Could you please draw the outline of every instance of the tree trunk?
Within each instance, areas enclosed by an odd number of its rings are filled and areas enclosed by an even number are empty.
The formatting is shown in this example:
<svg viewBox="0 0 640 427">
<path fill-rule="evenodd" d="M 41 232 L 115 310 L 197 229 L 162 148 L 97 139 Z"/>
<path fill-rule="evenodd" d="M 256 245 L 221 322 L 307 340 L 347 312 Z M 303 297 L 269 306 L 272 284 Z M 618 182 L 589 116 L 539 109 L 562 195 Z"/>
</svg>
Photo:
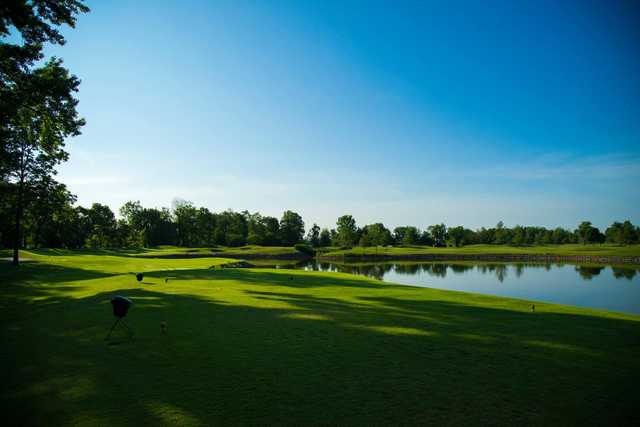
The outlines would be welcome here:
<svg viewBox="0 0 640 427">
<path fill-rule="evenodd" d="M 15 267 L 19 265 L 19 249 L 21 241 L 21 222 L 23 207 L 23 182 L 18 183 L 18 195 L 16 209 L 15 221 L 14 238 L 13 259 L 12 263 Z"/>
</svg>

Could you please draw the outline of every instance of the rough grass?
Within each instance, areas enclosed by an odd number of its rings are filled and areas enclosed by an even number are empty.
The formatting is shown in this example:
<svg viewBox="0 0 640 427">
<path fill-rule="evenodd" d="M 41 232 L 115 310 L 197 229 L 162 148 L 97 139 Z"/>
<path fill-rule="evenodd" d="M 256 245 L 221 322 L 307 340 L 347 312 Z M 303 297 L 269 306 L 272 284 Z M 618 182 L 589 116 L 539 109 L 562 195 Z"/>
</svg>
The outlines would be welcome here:
<svg viewBox="0 0 640 427">
<path fill-rule="evenodd" d="M 540 303 L 533 314 L 527 301 L 386 284 L 359 276 L 286 270 L 210 268 L 226 261 L 222 259 L 147 259 L 128 256 L 24 253 L 33 260 L 16 269 L 5 262 L 0 265 L 2 412 L 7 425 L 106 425 L 325 424 L 574 425 L 638 425 L 637 388 L 640 378 L 640 317 Z M 131 341 L 119 330 L 109 343 L 103 340 L 113 320 L 108 299 L 115 294 L 127 295 L 135 302 L 126 321 L 137 333 Z M 145 271 L 145 279 L 139 284 L 131 272 Z M 167 322 L 169 334 L 161 335 L 160 322 Z"/>
<path fill-rule="evenodd" d="M 563 245 L 527 246 L 492 245 L 471 245 L 458 248 L 436 248 L 428 246 L 377 247 L 356 247 L 349 249 L 330 248 L 323 250 L 322 255 L 332 256 L 351 255 L 391 255 L 399 255 L 442 254 L 471 254 L 475 255 L 484 254 L 522 254 L 541 255 L 545 254 L 575 256 L 640 256 L 640 245 L 589 244 L 589 245 L 571 244 Z"/>
</svg>

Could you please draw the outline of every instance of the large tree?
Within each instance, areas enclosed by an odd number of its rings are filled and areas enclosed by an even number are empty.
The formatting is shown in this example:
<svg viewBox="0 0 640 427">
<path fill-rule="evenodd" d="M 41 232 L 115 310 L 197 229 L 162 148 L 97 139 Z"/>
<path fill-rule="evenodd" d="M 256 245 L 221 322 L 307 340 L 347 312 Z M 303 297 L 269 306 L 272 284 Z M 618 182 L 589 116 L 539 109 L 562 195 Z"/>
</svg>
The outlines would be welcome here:
<svg viewBox="0 0 640 427">
<path fill-rule="evenodd" d="M 198 231 L 198 210 L 191 202 L 182 200 L 174 200 L 173 212 L 177 228 L 178 240 L 178 245 L 187 247 L 197 245 L 201 237 Z"/>
<path fill-rule="evenodd" d="M 336 226 L 337 224 L 337 239 L 340 245 L 345 246 L 353 246 L 357 241 L 358 235 L 358 231 L 355 219 L 350 215 L 343 215 L 337 219 Z"/>
<path fill-rule="evenodd" d="M 282 218 L 280 221 L 280 230 L 279 232 L 281 241 L 284 246 L 290 246 L 303 241 L 305 229 L 304 228 L 305 224 L 300 215 L 295 212 L 287 210 L 283 214 Z"/>
<path fill-rule="evenodd" d="M 329 230 L 325 228 L 323 228 L 320 233 L 319 238 L 319 242 L 318 246 L 320 247 L 324 247 L 331 246 L 331 234 Z"/>
<path fill-rule="evenodd" d="M 589 243 L 601 243 L 604 239 L 604 237 L 598 228 L 594 227 L 591 222 L 587 221 L 582 221 L 574 232 L 577 235 L 580 242 L 585 245 Z"/>
<path fill-rule="evenodd" d="M 419 243 L 420 236 L 420 232 L 416 227 L 412 226 L 404 226 L 400 227 L 396 227 L 394 230 L 395 239 L 397 244 L 402 245 L 413 245 Z"/>
<path fill-rule="evenodd" d="M 21 241 L 21 225 L 27 206 L 29 192 L 38 187 L 45 181 L 51 181 L 57 165 L 69 157 L 64 148 L 64 142 L 67 137 L 78 135 L 85 121 L 78 117 L 74 95 L 78 88 L 80 81 L 63 67 L 60 59 L 52 58 L 43 65 L 37 63 L 43 58 L 42 49 L 44 43 L 64 44 L 64 39 L 56 28 L 64 24 L 74 27 L 77 14 L 89 11 L 86 6 L 75 0 L 17 0 L 4 2 L 0 9 L 0 111 L 0 176 L 5 184 L 13 190 L 14 229 L 13 244 L 14 248 L 13 265 L 19 265 L 19 249 Z M 13 31 L 19 33 L 20 44 L 8 42 Z"/>
<path fill-rule="evenodd" d="M 307 240 L 310 245 L 314 247 L 318 247 L 320 242 L 320 227 L 316 224 L 314 223 L 307 235 Z"/>
<path fill-rule="evenodd" d="M 438 247 L 445 246 L 447 237 L 447 227 L 443 224 L 434 224 L 436 225 L 428 226 L 428 230 L 433 240 L 433 244 Z"/>
<path fill-rule="evenodd" d="M 384 246 L 392 243 L 393 239 L 389 230 L 381 223 L 373 223 L 375 224 L 370 224 L 363 227 L 363 236 L 367 234 L 367 238 L 372 246 Z"/>
</svg>

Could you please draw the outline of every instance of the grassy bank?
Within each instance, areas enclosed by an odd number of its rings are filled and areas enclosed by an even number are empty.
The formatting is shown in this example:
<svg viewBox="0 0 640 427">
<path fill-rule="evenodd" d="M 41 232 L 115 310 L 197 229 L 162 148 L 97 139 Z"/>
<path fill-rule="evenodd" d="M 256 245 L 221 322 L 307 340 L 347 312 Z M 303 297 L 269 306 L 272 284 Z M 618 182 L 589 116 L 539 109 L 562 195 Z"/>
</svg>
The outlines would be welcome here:
<svg viewBox="0 0 640 427">
<path fill-rule="evenodd" d="M 220 258 L 163 259 L 101 254 L 23 254 L 32 259 L 17 270 L 5 262 L 0 264 L 2 341 L 2 411 L 9 424 L 47 425 L 234 424 L 394 424 L 398 423 L 467 424 L 638 424 L 636 389 L 640 375 L 640 317 L 540 303 L 532 314 L 526 301 L 392 285 L 352 275 L 284 270 L 233 269 L 209 268 L 226 262 Z M 127 295 L 135 302 L 127 321 L 137 334 L 132 341 L 119 331 L 108 344 L 103 339 L 113 320 L 108 299 L 115 294 Z M 140 284 L 131 273 L 140 271 L 147 273 Z M 161 321 L 168 322 L 169 334 L 160 334 Z"/>
<path fill-rule="evenodd" d="M 341 249 L 337 247 L 317 248 L 318 257 L 405 257 L 431 255 L 439 256 L 474 255 L 540 255 L 563 256 L 620 257 L 640 257 L 640 245 L 629 245 L 595 244 L 590 245 L 568 244 L 566 245 L 529 246 L 485 245 L 471 245 L 458 248 L 449 247 L 445 248 L 438 248 L 427 246 L 376 247 Z M 103 255 L 139 258 L 201 257 L 264 258 L 284 258 L 301 254 L 295 248 L 278 246 L 274 247 L 250 245 L 239 247 L 226 247 L 222 246 L 199 248 L 188 248 L 173 246 L 163 246 L 151 248 L 111 249 L 82 249 L 78 250 L 56 249 L 37 249 L 28 251 L 24 253 L 49 256 L 74 255 Z M 12 256 L 10 250 L 0 250 L 0 257 L 7 257 Z"/>
<path fill-rule="evenodd" d="M 635 257 L 640 256 L 640 245 L 629 245 L 595 244 L 589 245 L 567 244 L 565 245 L 525 246 L 491 245 L 471 245 L 458 248 L 451 247 L 439 248 L 428 246 L 376 247 L 355 247 L 350 249 L 328 248 L 321 252 L 321 256 L 390 256 L 433 255 L 478 255 L 493 254 L 498 255 L 519 254 L 570 256 Z"/>
</svg>

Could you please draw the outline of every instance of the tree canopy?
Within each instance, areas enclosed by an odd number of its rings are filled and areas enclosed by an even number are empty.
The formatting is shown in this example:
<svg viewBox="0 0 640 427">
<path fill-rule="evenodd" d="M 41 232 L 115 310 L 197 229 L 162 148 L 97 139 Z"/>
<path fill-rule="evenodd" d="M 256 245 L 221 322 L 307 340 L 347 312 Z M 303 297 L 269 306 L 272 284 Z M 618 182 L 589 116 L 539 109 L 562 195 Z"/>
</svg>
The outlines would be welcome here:
<svg viewBox="0 0 640 427">
<path fill-rule="evenodd" d="M 67 137 L 79 135 L 84 120 L 79 117 L 76 109 L 78 102 L 75 97 L 80 81 L 61 65 L 63 60 L 53 57 L 40 66 L 37 62 L 43 58 L 42 50 L 44 43 L 64 44 L 65 40 L 57 28 L 63 25 L 74 26 L 77 14 L 89 11 L 80 1 L 68 0 L 50 1 L 40 0 L 26 1 L 9 1 L 0 8 L 0 102 L 0 133 L 1 147 L 0 174 L 3 184 L 3 191 L 9 194 L 14 215 L 13 231 L 14 265 L 19 265 L 19 248 L 22 242 L 22 223 L 29 208 L 47 198 L 49 189 L 57 185 L 53 179 L 56 172 L 55 167 L 69 157 L 63 145 Z M 22 43 L 9 43 L 8 37 L 13 29 L 20 34 Z"/>
</svg>

